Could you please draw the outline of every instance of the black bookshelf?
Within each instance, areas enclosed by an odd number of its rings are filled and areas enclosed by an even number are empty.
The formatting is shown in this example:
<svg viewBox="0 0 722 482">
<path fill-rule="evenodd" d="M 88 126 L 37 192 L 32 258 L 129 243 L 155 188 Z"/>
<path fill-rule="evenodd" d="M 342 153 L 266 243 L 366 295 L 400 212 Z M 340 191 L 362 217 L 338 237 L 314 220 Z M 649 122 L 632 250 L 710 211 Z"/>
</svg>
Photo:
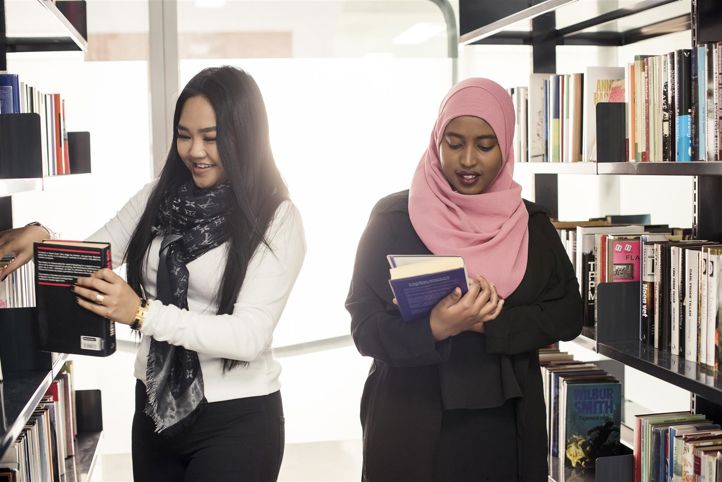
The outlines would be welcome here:
<svg viewBox="0 0 722 482">
<path fill-rule="evenodd" d="M 7 17 L 7 25 L 6 52 L 69 51 L 87 51 L 87 38 L 80 32 L 87 32 L 84 2 L 53 2 L 49 0 L 27 0 L 22 2 L 8 2 L 5 7 L 5 13 Z M 75 14 L 70 20 L 61 10 L 64 4 L 76 3 L 83 8 L 74 8 L 70 11 Z"/>
<path fill-rule="evenodd" d="M 0 179 L 0 197 L 10 196 L 14 194 L 24 192 L 37 191 L 42 188 L 42 180 L 39 178 L 25 178 L 21 179 Z"/>
<path fill-rule="evenodd" d="M 0 393 L 3 409 L 0 414 L 4 413 L 4 419 L 0 425 L 0 457 L 12 444 L 20 434 L 23 428 L 66 360 L 66 356 L 62 355 L 55 362 L 51 370 L 13 371 L 4 374 L 4 381 L 0 382 Z"/>
<path fill-rule="evenodd" d="M 515 164 L 514 168 L 516 173 L 546 174 L 562 174 L 607 175 L 641 175 L 664 176 L 722 176 L 722 162 L 715 162 L 700 161 L 696 162 L 589 162 L 564 163 L 534 162 L 520 162 Z"/>
<path fill-rule="evenodd" d="M 625 7 L 617 7 L 614 2 L 598 2 L 590 9 L 588 2 L 571 0 L 538 0 L 531 2 L 520 0 L 482 4 L 475 0 L 460 0 L 460 17 L 461 25 L 459 42 L 463 44 L 535 45 L 535 29 L 530 27 L 532 21 L 544 16 L 553 16 L 556 20 L 553 27 L 544 32 L 545 36 L 556 45 L 617 46 L 627 45 L 651 38 L 671 33 L 689 30 L 691 26 L 691 17 L 683 2 L 676 0 L 642 0 Z"/>
<path fill-rule="evenodd" d="M 697 162 L 609 162 L 596 163 L 597 167 L 597 173 L 601 175 L 642 175 L 685 176 L 722 176 L 722 162 L 713 162 L 699 161 Z"/>
<path fill-rule="evenodd" d="M 697 364 L 663 350 L 658 350 L 644 343 L 637 341 L 628 341 L 626 342 L 598 342 L 597 345 L 599 353 L 652 376 L 697 394 L 714 403 L 722 405 L 722 375 L 714 374 Z"/>
<path fill-rule="evenodd" d="M 76 442 L 76 456 L 67 458 L 65 463 L 66 473 L 61 479 L 62 482 L 77 482 L 86 481 L 88 476 L 91 472 L 97 457 L 98 449 L 102 433 L 103 432 L 83 432 L 79 433 Z"/>
<path fill-rule="evenodd" d="M 590 162 L 560 163 L 562 162 L 517 162 L 514 166 L 514 173 L 546 174 L 567 174 L 590 175 L 597 175 L 597 169 L 596 163 Z"/>
</svg>

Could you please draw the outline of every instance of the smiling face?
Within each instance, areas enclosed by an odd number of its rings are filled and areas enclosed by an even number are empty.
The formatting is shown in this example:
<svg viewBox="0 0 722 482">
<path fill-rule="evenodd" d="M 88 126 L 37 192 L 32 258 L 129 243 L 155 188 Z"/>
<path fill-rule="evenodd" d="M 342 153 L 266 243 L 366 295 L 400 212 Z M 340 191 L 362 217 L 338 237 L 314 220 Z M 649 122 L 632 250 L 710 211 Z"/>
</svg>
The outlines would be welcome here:
<svg viewBox="0 0 722 482">
<path fill-rule="evenodd" d="M 200 188 L 211 188 L 224 181 L 226 177 L 219 155 L 216 142 L 216 118 L 214 110 L 209 101 L 204 96 L 195 96 L 188 99 L 183 106 L 177 128 L 177 134 L 176 149 L 182 161 L 191 173 L 195 185 Z"/>
<path fill-rule="evenodd" d="M 498 175 L 503 163 L 502 153 L 494 131 L 488 123 L 482 119 L 472 116 L 463 116 L 452 119 L 446 127 L 439 147 L 439 151 L 442 171 L 452 188 L 459 193 L 469 195 L 482 193 Z"/>
</svg>

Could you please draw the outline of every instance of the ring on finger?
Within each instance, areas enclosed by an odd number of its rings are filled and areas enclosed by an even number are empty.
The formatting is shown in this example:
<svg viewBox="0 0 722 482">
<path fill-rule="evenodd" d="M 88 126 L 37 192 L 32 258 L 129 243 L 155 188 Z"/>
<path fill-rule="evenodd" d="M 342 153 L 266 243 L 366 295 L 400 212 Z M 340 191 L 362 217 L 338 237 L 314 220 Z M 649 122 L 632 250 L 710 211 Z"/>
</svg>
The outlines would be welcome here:
<svg viewBox="0 0 722 482">
<path fill-rule="evenodd" d="M 97 293 L 95 297 L 95 302 L 98 304 L 102 304 L 104 300 L 104 295 Z"/>
</svg>

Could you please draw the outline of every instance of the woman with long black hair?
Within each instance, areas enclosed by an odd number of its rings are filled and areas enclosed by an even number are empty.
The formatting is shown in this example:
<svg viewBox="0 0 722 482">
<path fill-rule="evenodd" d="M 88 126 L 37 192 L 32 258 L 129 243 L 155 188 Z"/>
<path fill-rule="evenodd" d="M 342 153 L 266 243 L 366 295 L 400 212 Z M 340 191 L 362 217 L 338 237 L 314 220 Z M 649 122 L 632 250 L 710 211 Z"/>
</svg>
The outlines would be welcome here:
<svg viewBox="0 0 722 482">
<path fill-rule="evenodd" d="M 251 76 L 231 66 L 201 70 L 184 88 L 175 106 L 173 144 L 159 178 L 132 197 L 116 216 L 88 239 L 111 242 L 114 265 L 127 264 L 127 282 L 111 270 L 103 269 L 86 278 L 79 278 L 74 290 L 82 307 L 138 330 L 142 337 L 135 364 L 136 408 L 132 431 L 134 481 L 276 481 L 280 467 L 284 444 L 284 423 L 279 380 L 280 366 L 270 351 L 273 332 L 301 267 L 306 249 L 301 219 L 275 164 L 270 146 L 267 116 L 260 90 Z M 2 273 L 3 277 L 31 259 L 33 242 L 49 237 L 43 226 L 33 225 L 0 233 L 0 255 L 15 253 L 15 258 Z"/>
</svg>

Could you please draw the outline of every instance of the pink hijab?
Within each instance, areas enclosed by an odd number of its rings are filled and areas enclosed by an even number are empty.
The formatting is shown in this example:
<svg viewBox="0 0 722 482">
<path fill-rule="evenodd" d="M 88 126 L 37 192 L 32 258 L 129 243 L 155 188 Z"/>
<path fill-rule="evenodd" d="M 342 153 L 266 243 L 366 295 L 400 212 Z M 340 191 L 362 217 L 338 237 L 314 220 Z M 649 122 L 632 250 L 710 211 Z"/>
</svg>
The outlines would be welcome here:
<svg viewBox="0 0 722 482">
<path fill-rule="evenodd" d="M 443 100 L 429 145 L 421 159 L 412 181 L 409 199 L 409 216 L 417 234 L 431 252 L 437 254 L 459 255 L 464 258 L 468 276 L 481 275 L 494 284 L 501 297 L 508 297 L 520 284 L 526 270 L 528 253 L 528 213 L 521 197 L 521 186 L 512 179 L 514 165 L 513 144 L 515 117 L 511 98 L 499 84 L 484 78 L 470 78 L 455 85 Z M 453 190 L 441 169 L 439 147 L 446 127 L 451 120 L 461 116 L 475 116 L 483 119 L 493 128 L 502 152 L 502 169 L 485 191 L 477 195 L 464 195 Z"/>
</svg>

